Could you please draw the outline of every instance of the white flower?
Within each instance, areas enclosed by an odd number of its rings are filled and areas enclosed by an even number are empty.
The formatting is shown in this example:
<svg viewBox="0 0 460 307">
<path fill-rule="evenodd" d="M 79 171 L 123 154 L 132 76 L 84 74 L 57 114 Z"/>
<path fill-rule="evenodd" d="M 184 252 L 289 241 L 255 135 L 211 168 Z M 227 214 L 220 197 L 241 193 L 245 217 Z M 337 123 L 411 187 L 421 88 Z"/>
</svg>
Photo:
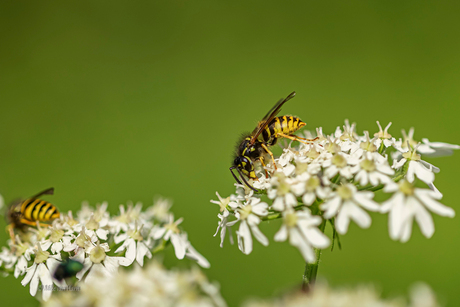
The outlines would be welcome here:
<svg viewBox="0 0 460 307">
<path fill-rule="evenodd" d="M 170 240 L 173 245 L 175 252 L 176 257 L 179 259 L 183 259 L 185 255 L 187 243 L 183 239 L 180 235 L 180 230 L 178 226 L 183 220 L 183 218 L 179 218 L 178 220 L 174 222 L 174 218 L 173 214 L 170 214 L 169 219 L 169 223 L 166 224 L 160 227 L 154 227 L 152 230 L 152 237 L 156 240 L 163 238 L 163 240 Z"/>
<path fill-rule="evenodd" d="M 361 186 L 365 186 L 369 184 L 376 186 L 379 184 L 387 184 L 393 180 L 389 177 L 395 174 L 394 170 L 389 166 L 386 158 L 377 154 L 377 155 L 367 152 L 361 160 L 353 167 L 351 171 L 355 174 L 355 181 L 359 182 Z"/>
<path fill-rule="evenodd" d="M 349 155 L 341 152 L 335 154 L 329 159 L 325 161 L 324 160 L 323 166 L 325 169 L 324 173 L 327 178 L 332 178 L 338 174 L 338 173 L 343 177 L 347 179 L 351 178 L 352 176 L 351 168 L 348 164 L 348 160 L 350 157 Z"/>
<path fill-rule="evenodd" d="M 64 235 L 65 231 L 59 227 L 57 223 L 53 221 L 53 226 L 49 228 L 50 232 L 50 237 L 46 240 L 42 240 L 41 243 L 44 247 L 44 250 L 47 250 L 50 246 L 51 248 L 52 253 L 56 254 L 60 253 L 63 249 L 64 245 L 63 241 L 64 239 Z M 73 237 L 66 237 L 66 242 L 70 242 L 71 238 Z"/>
<path fill-rule="evenodd" d="M 299 182 L 293 185 L 292 188 L 293 192 L 298 196 L 302 196 L 302 200 L 305 205 L 309 206 L 315 202 L 317 197 L 321 199 L 326 198 L 329 194 L 331 189 L 327 186 L 322 186 L 330 183 L 325 177 L 321 178 L 316 175 L 311 175 L 307 173 L 304 173 L 300 176 L 298 176 Z"/>
<path fill-rule="evenodd" d="M 231 232 L 231 227 L 238 221 L 236 220 L 231 222 L 227 221 L 230 214 L 226 206 L 230 206 L 233 210 L 237 208 L 240 196 L 234 196 L 234 201 L 230 201 L 231 197 L 222 198 L 217 191 L 216 194 L 219 199 L 219 201 L 212 200 L 209 202 L 219 205 L 221 214 L 218 214 L 220 221 L 217 228 L 216 233 L 213 235 L 216 236 L 220 229 L 220 234 L 221 240 L 220 247 L 223 247 L 223 244 L 225 237 L 227 229 Z M 233 243 L 233 239 L 231 233 L 229 237 L 232 245 Z M 244 199 L 244 195 L 242 198 Z"/>
<path fill-rule="evenodd" d="M 25 287 L 30 281 L 30 295 L 35 296 L 37 292 L 40 281 L 43 287 L 42 294 L 42 298 L 44 301 L 48 300 L 51 295 L 52 291 L 53 282 L 57 285 L 62 287 L 64 284 L 52 278 L 50 271 L 54 271 L 56 267 L 59 263 L 60 255 L 50 256 L 49 252 L 42 250 L 40 243 L 39 243 L 35 252 L 35 257 L 33 265 L 27 269 L 27 273 L 21 283 Z"/>
<path fill-rule="evenodd" d="M 453 209 L 442 204 L 436 201 L 442 197 L 436 192 L 426 189 L 415 188 L 408 180 L 403 180 L 397 184 L 387 186 L 384 190 L 386 192 L 395 192 L 393 196 L 382 204 L 381 211 L 383 213 L 389 212 L 389 235 L 394 240 L 405 242 L 409 239 L 411 235 L 413 219 L 415 218 L 423 235 L 429 239 L 434 233 L 434 226 L 432 218 L 428 211 L 429 210 L 441 216 L 454 217 L 455 213 Z"/>
<path fill-rule="evenodd" d="M 275 235 L 274 240 L 277 241 L 284 241 L 289 237 L 290 244 L 298 248 L 305 260 L 311 263 L 316 261 L 316 257 L 313 248 L 318 248 L 323 249 L 330 245 L 330 239 L 317 228 L 323 222 L 320 216 L 312 216 L 308 209 L 305 210 L 299 211 L 288 210 L 283 213 L 283 224 L 280 229 Z"/>
<path fill-rule="evenodd" d="M 154 218 L 157 220 L 161 222 L 167 222 L 169 219 L 170 209 L 172 206 L 172 201 L 168 199 L 159 197 L 158 197 L 154 199 L 154 205 L 148 208 L 145 212 L 145 213 L 140 215 L 140 218 L 146 220 Z"/>
<path fill-rule="evenodd" d="M 228 227 L 230 234 L 229 236 L 231 244 L 233 244 L 233 238 L 231 234 L 231 226 L 232 226 L 239 221 L 235 220 L 230 222 L 228 221 L 228 217 L 230 213 L 228 211 L 224 211 L 224 213 L 222 214 L 218 214 L 218 218 L 221 220 L 218 222 L 218 226 L 216 231 L 217 232 L 213 235 L 216 236 L 220 229 L 220 236 L 221 240 L 220 247 L 222 248 L 226 233 Z"/>
<path fill-rule="evenodd" d="M 91 279 L 79 285 L 81 291 L 61 291 L 54 294 L 43 306 L 49 307 L 64 306 L 83 307 L 92 306 L 96 307 L 103 306 L 134 306 L 138 307 L 161 306 L 171 306 L 226 307 L 225 302 L 220 294 L 219 286 L 208 281 L 205 275 L 196 267 L 190 270 L 168 270 L 154 261 L 144 268 L 135 265 L 134 270 L 122 271 L 117 275 L 97 274 Z"/>
<path fill-rule="evenodd" d="M 390 121 L 389 124 L 385 127 L 384 131 L 382 128 L 379 122 L 378 120 L 377 123 L 377 124 L 379 128 L 379 132 L 378 132 L 373 135 L 381 141 L 377 141 L 376 144 L 379 147 L 382 141 L 385 147 L 389 147 L 393 145 L 395 141 L 395 140 L 388 132 L 388 130 L 392 123 Z"/>
<path fill-rule="evenodd" d="M 378 211 L 379 207 L 377 203 L 372 200 L 374 193 L 367 191 L 357 191 L 357 188 L 352 184 L 346 184 L 338 187 L 336 192 L 332 194 L 331 198 L 321 205 L 320 208 L 325 211 L 324 216 L 325 219 L 330 219 L 336 216 L 335 223 L 336 230 L 340 234 L 344 234 L 347 232 L 350 220 L 354 221 L 362 228 L 368 228 L 371 224 L 371 219 L 368 213 L 364 210 L 362 208 L 372 211 Z"/>
<path fill-rule="evenodd" d="M 430 142 L 427 138 L 423 138 L 422 141 L 423 143 L 419 145 L 417 151 L 422 154 L 431 157 L 437 157 L 451 155 L 454 149 L 460 149 L 460 145 L 451 144 L 440 142 Z M 407 143 L 412 147 L 416 147 L 419 142 L 413 139 L 414 133 L 414 127 L 410 127 L 408 134 L 404 129 L 402 131 L 403 137 L 402 141 L 397 142 L 399 146 L 407 149 Z"/>
<path fill-rule="evenodd" d="M 291 191 L 291 183 L 289 179 L 285 177 L 285 175 L 281 172 L 277 172 L 275 176 L 273 176 L 271 182 L 272 188 L 267 191 L 267 194 L 270 199 L 274 199 L 273 206 L 272 204 L 271 208 L 278 211 L 282 211 L 287 208 L 291 208 L 297 204 L 297 200 L 295 196 Z"/>
<path fill-rule="evenodd" d="M 63 240 L 66 244 L 64 244 L 63 251 L 68 252 L 74 252 L 76 255 L 80 250 L 84 250 L 84 249 L 89 247 L 94 243 L 97 241 L 97 237 L 93 231 L 86 230 L 85 226 L 81 227 L 80 232 L 73 242 L 71 243 L 68 239 L 68 237 L 64 237 Z"/>
<path fill-rule="evenodd" d="M 439 168 L 436 167 L 425 161 L 421 160 L 421 156 L 418 154 L 416 152 L 419 146 L 418 144 L 414 149 L 403 152 L 403 150 L 399 148 L 395 148 L 402 152 L 402 159 L 398 161 L 394 160 L 393 168 L 397 169 L 401 168 L 407 161 L 409 163 L 406 177 L 409 182 L 414 182 L 416 176 L 421 180 L 427 184 L 432 184 L 435 176 L 433 172 L 439 172 Z"/>
<path fill-rule="evenodd" d="M 147 243 L 142 235 L 142 231 L 143 225 L 138 228 L 137 223 L 134 225 L 134 229 L 129 229 L 127 233 L 119 234 L 114 237 L 114 241 L 116 244 L 123 243 L 115 252 L 116 253 L 126 250 L 125 256 L 129 261 L 129 266 L 135 259 L 139 264 L 139 265 L 143 266 L 144 257 L 152 258 L 152 254 L 150 251 L 150 237 Z"/>
<path fill-rule="evenodd" d="M 107 256 L 106 252 L 110 251 L 107 243 L 100 244 L 99 241 L 86 250 L 88 257 L 85 258 L 85 252 L 81 251 L 72 259 L 77 260 L 83 263 L 83 269 L 75 275 L 80 280 L 86 275 L 85 282 L 89 281 L 95 278 L 99 274 L 109 277 L 113 277 L 117 272 L 119 265 L 128 266 L 131 261 L 124 257 L 115 257 Z"/>
<path fill-rule="evenodd" d="M 259 229 L 258 225 L 261 221 L 260 217 L 268 215 L 268 204 L 261 202 L 259 198 L 251 198 L 245 205 L 237 209 L 236 217 L 240 222 L 240 226 L 237 232 L 238 240 L 238 244 L 239 248 L 243 253 L 248 254 L 252 252 L 252 237 L 251 232 L 258 241 L 262 244 L 266 246 L 268 245 L 268 240 Z"/>
<path fill-rule="evenodd" d="M 452 155 L 454 150 L 460 149 L 460 145 L 451 144 L 440 142 L 431 142 L 426 138 L 421 139 L 424 144 L 422 144 L 419 148 L 419 152 L 428 156 L 433 157 Z M 425 153 L 421 151 L 420 147 L 424 146 L 422 145 L 426 145 L 428 148 L 425 149 Z"/>
</svg>

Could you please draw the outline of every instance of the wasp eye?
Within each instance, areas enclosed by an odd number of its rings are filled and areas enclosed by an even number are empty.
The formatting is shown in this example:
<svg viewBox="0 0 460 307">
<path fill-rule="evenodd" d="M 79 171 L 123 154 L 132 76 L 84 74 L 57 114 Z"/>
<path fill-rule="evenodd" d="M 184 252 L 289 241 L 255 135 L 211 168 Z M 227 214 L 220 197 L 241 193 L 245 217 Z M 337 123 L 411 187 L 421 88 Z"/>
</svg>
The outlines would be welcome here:
<svg viewBox="0 0 460 307">
<path fill-rule="evenodd" d="M 237 166 L 241 163 L 240 157 L 236 157 L 234 161 L 234 165 Z"/>
</svg>

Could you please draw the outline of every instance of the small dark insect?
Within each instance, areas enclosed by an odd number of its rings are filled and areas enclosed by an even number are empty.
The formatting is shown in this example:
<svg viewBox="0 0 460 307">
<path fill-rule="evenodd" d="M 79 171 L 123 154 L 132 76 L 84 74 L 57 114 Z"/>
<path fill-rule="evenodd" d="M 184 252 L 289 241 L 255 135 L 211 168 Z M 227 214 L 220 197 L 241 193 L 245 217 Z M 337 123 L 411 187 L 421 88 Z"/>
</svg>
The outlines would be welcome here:
<svg viewBox="0 0 460 307">
<path fill-rule="evenodd" d="M 81 262 L 67 258 L 57 266 L 54 272 L 53 276 L 56 280 L 61 281 L 68 278 L 73 277 L 79 272 L 83 269 L 83 265 Z"/>
<path fill-rule="evenodd" d="M 52 204 L 37 197 L 44 195 L 54 195 L 54 188 L 49 188 L 23 201 L 15 201 L 10 204 L 6 215 L 9 223 L 7 230 L 14 245 L 15 242 L 14 229 L 23 231 L 30 226 L 36 226 L 38 222 L 50 222 L 59 217 L 60 214 L 57 208 Z M 48 226 L 50 225 L 40 223 L 41 226 Z"/>
<path fill-rule="evenodd" d="M 230 170 L 237 183 L 242 184 L 232 170 L 236 169 L 244 183 L 250 188 L 257 192 L 257 190 L 248 183 L 244 176 L 250 179 L 259 180 L 255 174 L 254 162 L 258 159 L 265 168 L 264 157 L 267 153 L 271 158 L 276 169 L 273 153 L 269 149 L 269 147 L 275 145 L 279 138 L 286 138 L 304 143 L 313 142 L 319 138 L 307 139 L 292 135 L 298 130 L 306 124 L 297 117 L 291 116 L 282 116 L 276 117 L 284 103 L 285 103 L 294 97 L 296 93 L 294 91 L 284 99 L 279 100 L 275 105 L 262 119 L 252 133 L 244 135 L 236 151 L 236 155 Z M 268 178 L 268 172 L 265 170 L 266 177 Z"/>
</svg>

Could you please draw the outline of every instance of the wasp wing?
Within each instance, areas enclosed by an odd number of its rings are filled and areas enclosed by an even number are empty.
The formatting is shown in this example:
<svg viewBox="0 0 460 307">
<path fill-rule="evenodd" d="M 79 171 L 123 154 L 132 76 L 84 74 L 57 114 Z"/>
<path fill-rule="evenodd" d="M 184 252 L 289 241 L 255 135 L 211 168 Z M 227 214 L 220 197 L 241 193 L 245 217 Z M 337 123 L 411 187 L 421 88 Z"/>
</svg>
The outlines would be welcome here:
<svg viewBox="0 0 460 307">
<path fill-rule="evenodd" d="M 29 198 L 32 199 L 36 199 L 41 196 L 44 195 L 53 195 L 54 193 L 54 188 L 49 188 Z"/>
<path fill-rule="evenodd" d="M 286 102 L 294 97 L 296 93 L 295 94 L 295 91 L 290 94 L 284 99 L 280 99 L 269 111 L 259 123 L 258 125 L 251 135 L 252 135 L 250 142 L 251 145 L 254 144 L 258 137 L 264 130 L 267 126 L 279 112 L 281 108 Z"/>
</svg>

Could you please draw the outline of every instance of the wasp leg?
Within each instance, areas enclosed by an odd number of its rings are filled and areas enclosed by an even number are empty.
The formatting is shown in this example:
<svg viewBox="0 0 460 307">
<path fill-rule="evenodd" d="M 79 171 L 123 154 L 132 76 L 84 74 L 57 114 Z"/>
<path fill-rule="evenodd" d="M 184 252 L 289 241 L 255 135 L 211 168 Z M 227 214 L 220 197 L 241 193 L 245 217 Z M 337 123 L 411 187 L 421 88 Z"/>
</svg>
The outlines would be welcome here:
<svg viewBox="0 0 460 307">
<path fill-rule="evenodd" d="M 20 219 L 20 223 L 25 224 L 31 226 L 36 226 L 38 225 L 42 227 L 49 227 L 50 225 L 51 224 L 38 223 L 38 221 L 32 221 L 22 218 Z"/>
<path fill-rule="evenodd" d="M 319 137 L 316 137 L 312 139 L 307 139 L 302 137 L 296 136 L 295 136 L 296 138 L 304 140 L 308 142 L 313 142 L 319 139 Z"/>
<path fill-rule="evenodd" d="M 275 162 L 273 153 L 272 153 L 264 143 L 261 144 L 265 151 L 270 155 L 273 162 L 273 164 L 276 171 L 277 169 Z"/>
<path fill-rule="evenodd" d="M 266 178 L 270 178 L 269 177 L 267 170 L 264 168 L 266 167 L 263 160 L 263 157 L 259 157 L 259 159 L 263 166 L 265 172 Z"/>
<path fill-rule="evenodd" d="M 13 246 L 15 243 L 14 226 L 13 224 L 9 224 L 8 226 L 7 224 L 6 231 L 8 232 L 11 239 Z"/>
<path fill-rule="evenodd" d="M 294 141 L 298 141 L 305 144 L 310 144 L 315 140 L 319 139 L 319 137 L 318 137 L 314 139 L 307 139 L 303 138 L 293 135 L 289 135 L 281 133 L 278 133 L 274 136 L 277 137 L 282 137 L 290 139 Z M 306 141 L 303 141 L 304 140 Z"/>
</svg>

